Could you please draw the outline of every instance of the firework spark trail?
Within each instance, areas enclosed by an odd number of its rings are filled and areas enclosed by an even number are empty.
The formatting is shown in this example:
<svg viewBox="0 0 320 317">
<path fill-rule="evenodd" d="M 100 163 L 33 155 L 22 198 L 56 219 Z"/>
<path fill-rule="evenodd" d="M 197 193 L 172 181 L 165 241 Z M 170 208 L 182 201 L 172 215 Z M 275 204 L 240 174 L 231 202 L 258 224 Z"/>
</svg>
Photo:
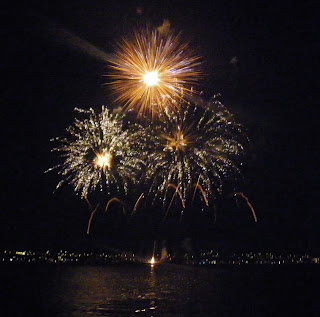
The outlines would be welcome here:
<svg viewBox="0 0 320 317">
<path fill-rule="evenodd" d="M 252 213 L 254 218 L 255 222 L 258 222 L 254 209 L 252 205 L 249 201 L 248 197 L 246 196 L 241 192 L 236 192 L 235 191 L 234 196 L 240 196 L 244 199 L 251 210 Z"/>
<path fill-rule="evenodd" d="M 139 205 L 141 200 L 144 198 L 144 193 L 142 193 L 137 200 L 132 211 L 131 215 L 134 215 L 135 214 L 137 209 Z"/>
<path fill-rule="evenodd" d="M 178 187 L 179 186 L 177 186 L 173 184 L 168 184 L 168 188 L 171 187 L 175 189 L 175 194 L 178 194 L 182 204 L 182 207 L 185 208 L 185 203 L 181 193 Z"/>
<path fill-rule="evenodd" d="M 175 188 L 175 190 L 174 194 L 173 194 L 170 202 L 165 215 L 164 217 L 164 221 L 165 220 L 168 214 L 169 210 L 170 209 L 174 199 L 176 196 L 178 194 L 182 204 L 183 209 L 185 208 L 185 204 L 181 193 L 176 185 L 172 184 L 168 184 L 168 188 L 172 187 L 174 190 Z"/>
<path fill-rule="evenodd" d="M 201 192 L 206 204 L 206 206 L 209 206 L 208 199 L 207 199 L 205 191 L 203 189 L 200 184 L 195 184 L 195 191 L 198 187 L 200 191 Z"/>
<path fill-rule="evenodd" d="M 199 188 L 199 189 L 201 192 L 206 204 L 206 206 L 209 206 L 209 203 L 205 192 L 202 187 L 199 183 L 200 179 L 200 174 L 197 181 L 197 184 L 196 182 L 195 187 L 192 199 L 192 202 L 193 204 L 194 200 L 197 188 Z"/>
<path fill-rule="evenodd" d="M 90 202 L 87 197 L 88 196 L 84 196 L 84 198 L 88 204 L 88 205 L 91 211 L 92 209 L 93 211 L 93 208 Z"/>
<path fill-rule="evenodd" d="M 192 199 L 192 204 L 194 201 L 194 200 L 196 192 L 197 186 L 199 184 L 200 178 L 200 174 L 197 181 L 197 184 L 196 182 L 195 187 Z"/>
<path fill-rule="evenodd" d="M 117 202 L 122 206 L 122 210 L 125 216 L 126 214 L 126 213 L 123 202 L 119 199 L 117 197 L 113 197 L 115 198 L 110 199 L 107 204 L 105 210 L 105 212 L 107 212 L 111 203 Z"/>
<path fill-rule="evenodd" d="M 87 229 L 87 235 L 91 234 L 90 233 L 91 226 L 92 220 L 94 216 L 95 215 L 97 210 L 99 206 L 99 203 L 94 210 L 92 212 L 89 219 Z"/>
<path fill-rule="evenodd" d="M 176 191 L 175 191 L 168 206 L 167 210 L 164 216 L 163 221 L 165 220 L 168 214 L 170 208 L 177 193 Z"/>
<path fill-rule="evenodd" d="M 124 38 L 117 46 L 114 56 L 110 61 L 110 67 L 113 73 L 106 75 L 110 80 L 109 84 L 114 94 L 116 102 L 124 103 L 126 109 L 135 111 L 139 117 L 149 114 L 153 117 L 158 117 L 168 108 L 172 110 L 179 109 L 181 100 L 192 93 L 190 86 L 194 85 L 197 81 L 201 73 L 199 69 L 200 62 L 200 58 L 193 53 L 187 44 L 180 44 L 180 35 L 174 35 L 168 31 L 164 32 L 157 30 L 145 29 L 147 30 L 135 31 L 132 38 Z"/>
</svg>

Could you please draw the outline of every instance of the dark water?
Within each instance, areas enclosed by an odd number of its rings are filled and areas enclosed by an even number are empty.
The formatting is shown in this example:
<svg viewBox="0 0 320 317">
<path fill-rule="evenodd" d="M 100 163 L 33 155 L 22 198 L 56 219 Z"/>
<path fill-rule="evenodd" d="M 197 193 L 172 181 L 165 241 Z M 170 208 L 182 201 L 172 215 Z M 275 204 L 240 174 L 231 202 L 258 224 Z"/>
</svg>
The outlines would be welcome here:
<svg viewBox="0 0 320 317">
<path fill-rule="evenodd" d="M 0 316 L 159 316 L 163 317 L 186 316 L 320 316 L 320 266 L 267 267 L 259 266 L 242 269 L 217 269 L 197 268 L 169 265 L 152 267 L 143 265 L 93 266 L 46 265 L 0 265 Z"/>
</svg>

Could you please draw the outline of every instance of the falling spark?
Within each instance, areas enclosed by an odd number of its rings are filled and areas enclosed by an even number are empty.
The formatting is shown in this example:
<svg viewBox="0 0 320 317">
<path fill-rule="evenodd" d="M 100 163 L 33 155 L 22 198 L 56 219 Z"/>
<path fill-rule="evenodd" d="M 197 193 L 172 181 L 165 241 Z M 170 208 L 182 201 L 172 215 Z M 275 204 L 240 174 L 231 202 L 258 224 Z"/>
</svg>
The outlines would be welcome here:
<svg viewBox="0 0 320 317">
<path fill-rule="evenodd" d="M 165 32 L 162 29 L 135 31 L 132 38 L 124 38 L 117 46 L 114 56 L 110 61 L 111 74 L 105 75 L 110 78 L 109 84 L 115 96 L 115 101 L 124 104 L 124 108 L 128 110 L 134 110 L 140 118 L 148 113 L 153 117 L 159 117 L 167 109 L 175 110 L 179 109 L 181 100 L 192 94 L 191 88 L 197 81 L 201 73 L 199 69 L 200 63 L 200 58 L 193 53 L 188 44 L 181 43 L 179 35 L 173 35 L 167 27 Z"/>
<path fill-rule="evenodd" d="M 175 191 L 168 206 L 167 210 L 163 219 L 163 221 L 165 220 L 167 216 L 176 195 L 178 194 L 182 204 L 182 207 L 185 208 L 185 204 L 182 197 L 181 193 L 178 188 L 178 187 L 173 184 L 169 184 L 168 187 L 171 187 L 175 189 Z M 182 217 L 183 212 L 182 210 L 181 215 Z"/>
<path fill-rule="evenodd" d="M 193 203 L 195 196 L 198 183 L 199 185 L 200 178 L 200 174 L 197 181 L 197 182 L 195 186 L 194 193 L 193 194 L 192 201 Z"/>
<path fill-rule="evenodd" d="M 137 210 L 138 206 L 140 203 L 140 202 L 144 197 L 144 193 L 142 193 L 137 200 L 135 204 L 132 212 L 131 215 L 135 214 L 136 210 Z"/>
<path fill-rule="evenodd" d="M 200 191 L 201 192 L 206 204 L 206 206 L 209 206 L 208 200 L 206 196 L 205 192 L 201 186 L 201 185 L 197 183 L 196 185 L 195 183 L 195 191 L 198 187 Z"/>
<path fill-rule="evenodd" d="M 171 187 L 175 189 L 175 193 L 174 195 L 178 194 L 182 204 L 182 207 L 185 208 L 185 204 L 181 193 L 177 186 L 173 184 L 169 184 L 168 187 Z"/>
<path fill-rule="evenodd" d="M 249 201 L 248 197 L 246 196 L 241 192 L 237 192 L 233 194 L 235 195 L 233 196 L 240 196 L 245 200 L 251 211 L 253 215 L 255 222 L 258 222 L 254 209 L 252 205 Z"/>
<path fill-rule="evenodd" d="M 94 216 L 95 215 L 97 210 L 99 206 L 99 203 L 94 210 L 92 212 L 89 219 L 87 229 L 87 235 L 91 234 L 90 233 L 91 226 L 92 220 Z"/>
<path fill-rule="evenodd" d="M 90 202 L 87 197 L 87 196 L 82 197 L 85 199 L 88 204 L 88 205 L 91 211 L 92 209 L 93 211 L 93 208 Z"/>
<path fill-rule="evenodd" d="M 167 209 L 167 210 L 163 219 L 163 222 L 165 220 L 167 216 L 171 206 L 175 197 L 177 193 L 176 190 L 172 197 Z"/>
<path fill-rule="evenodd" d="M 105 212 L 107 212 L 111 203 L 118 202 L 122 207 L 123 214 L 126 215 L 126 213 L 123 202 L 116 197 L 115 197 L 111 199 L 110 199 L 107 204 L 105 210 Z"/>
</svg>

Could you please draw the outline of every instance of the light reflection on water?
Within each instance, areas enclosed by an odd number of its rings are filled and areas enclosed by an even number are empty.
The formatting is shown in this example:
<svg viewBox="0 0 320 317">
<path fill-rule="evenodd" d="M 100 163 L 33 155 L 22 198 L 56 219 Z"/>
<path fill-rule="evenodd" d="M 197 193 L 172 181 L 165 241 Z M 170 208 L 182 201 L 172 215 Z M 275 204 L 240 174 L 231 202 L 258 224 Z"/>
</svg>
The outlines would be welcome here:
<svg viewBox="0 0 320 317">
<path fill-rule="evenodd" d="M 132 266 L 112 267 L 71 267 L 61 278 L 56 285 L 56 293 L 61 294 L 60 303 L 70 311 L 74 311 L 72 316 L 149 316 L 201 316 L 204 312 L 200 311 L 201 305 L 193 303 L 194 299 L 193 291 L 199 282 L 196 277 L 193 270 L 188 268 L 172 266 Z M 203 285 L 207 290 L 209 285 Z"/>
<path fill-rule="evenodd" d="M 284 316 L 289 314 L 293 316 L 314 316 L 320 309 L 318 293 L 313 291 L 320 284 L 320 267 L 306 268 L 302 266 L 279 269 L 259 267 L 242 270 L 232 268 L 223 270 L 170 265 L 142 265 L 79 266 L 59 265 L 16 265 L 0 266 L 0 308 L 1 316 L 35 316 L 74 317 L 95 316 L 124 317 L 191 317 L 222 316 Z"/>
</svg>

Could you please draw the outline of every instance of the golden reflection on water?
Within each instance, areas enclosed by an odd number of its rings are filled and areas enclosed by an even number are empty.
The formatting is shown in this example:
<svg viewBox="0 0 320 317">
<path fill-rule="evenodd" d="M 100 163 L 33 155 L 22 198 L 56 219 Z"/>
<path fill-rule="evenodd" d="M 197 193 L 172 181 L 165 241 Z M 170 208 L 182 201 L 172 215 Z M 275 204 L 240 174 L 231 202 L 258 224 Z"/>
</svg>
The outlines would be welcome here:
<svg viewBox="0 0 320 317">
<path fill-rule="evenodd" d="M 52 290 L 55 294 L 56 308 L 64 311 L 71 312 L 68 317 L 102 316 L 115 317 L 130 317 L 134 316 L 147 317 L 166 317 L 170 316 L 184 317 L 186 311 L 192 311 L 191 317 L 207 316 L 202 314 L 197 315 L 201 309 L 194 304 L 205 299 L 208 294 L 208 286 L 204 287 L 204 293 L 198 293 L 208 281 L 199 275 L 197 269 L 164 264 L 151 265 L 147 263 L 141 265 L 105 266 L 67 266 L 58 268 L 55 286 Z M 200 277 L 201 282 L 197 281 Z"/>
<path fill-rule="evenodd" d="M 146 299 L 150 300 L 149 307 L 147 307 L 140 309 L 136 309 L 135 312 L 136 313 L 151 311 L 155 311 L 157 307 L 156 304 L 156 296 L 157 298 L 156 289 L 156 275 L 154 266 L 155 262 L 150 261 L 151 266 L 150 267 L 150 274 L 148 280 L 148 288 L 146 289 L 146 293 L 142 297 Z M 150 317 L 153 317 L 153 315 L 150 315 Z M 151 258 L 154 260 L 154 257 Z"/>
</svg>

